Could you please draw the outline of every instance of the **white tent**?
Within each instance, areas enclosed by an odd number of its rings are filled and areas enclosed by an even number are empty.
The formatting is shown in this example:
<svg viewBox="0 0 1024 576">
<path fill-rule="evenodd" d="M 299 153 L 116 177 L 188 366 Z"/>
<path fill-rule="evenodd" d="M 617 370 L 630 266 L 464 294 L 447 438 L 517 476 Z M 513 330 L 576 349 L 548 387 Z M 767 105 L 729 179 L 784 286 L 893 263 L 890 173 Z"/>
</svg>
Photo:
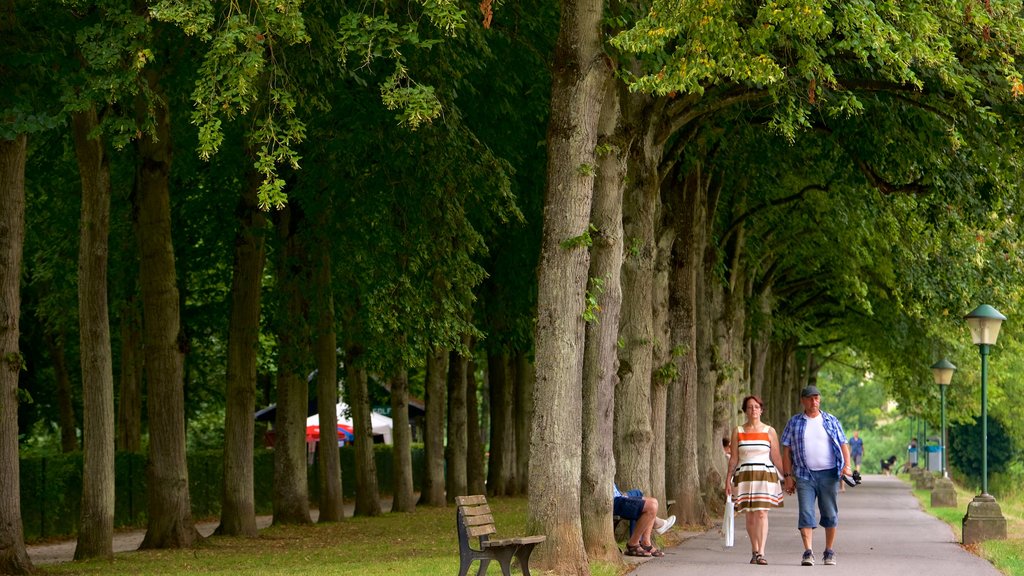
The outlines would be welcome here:
<svg viewBox="0 0 1024 576">
<path fill-rule="evenodd" d="M 372 431 L 374 435 L 382 435 L 385 444 L 392 444 L 392 438 L 393 422 L 391 418 L 371 411 L 371 421 Z M 353 428 L 353 422 L 347 415 L 349 408 L 345 403 L 339 402 L 336 406 L 337 422 Z M 307 426 L 319 426 L 319 414 L 315 414 L 307 418 Z"/>
</svg>

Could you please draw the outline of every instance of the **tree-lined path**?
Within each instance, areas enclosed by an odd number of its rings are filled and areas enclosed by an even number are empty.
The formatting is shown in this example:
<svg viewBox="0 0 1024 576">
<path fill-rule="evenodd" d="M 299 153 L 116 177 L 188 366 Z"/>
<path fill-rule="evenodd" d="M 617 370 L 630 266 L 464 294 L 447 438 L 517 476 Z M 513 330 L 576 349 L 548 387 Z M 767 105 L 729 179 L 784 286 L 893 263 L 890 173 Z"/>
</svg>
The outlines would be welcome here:
<svg viewBox="0 0 1024 576">
<path fill-rule="evenodd" d="M 809 568 L 800 566 L 802 546 L 796 527 L 797 497 L 787 495 L 785 508 L 770 513 L 770 530 L 766 554 L 769 566 L 753 566 L 749 565 L 750 548 L 741 517 L 737 519 L 735 548 L 723 549 L 723 538 L 718 530 L 712 530 L 666 550 L 666 557 L 646 562 L 635 571 L 636 576 L 663 576 L 683 574 L 714 574 L 718 576 L 792 574 L 803 571 L 827 571 L 829 576 L 849 575 L 870 576 L 905 574 L 926 574 L 930 576 L 999 576 L 1000 572 L 987 562 L 962 549 L 948 525 L 922 511 L 909 486 L 895 477 L 867 475 L 862 484 L 840 495 L 840 525 L 836 546 L 837 566 L 821 565 L 824 539 L 823 529 L 815 529 L 814 539 L 816 566 Z"/>
</svg>

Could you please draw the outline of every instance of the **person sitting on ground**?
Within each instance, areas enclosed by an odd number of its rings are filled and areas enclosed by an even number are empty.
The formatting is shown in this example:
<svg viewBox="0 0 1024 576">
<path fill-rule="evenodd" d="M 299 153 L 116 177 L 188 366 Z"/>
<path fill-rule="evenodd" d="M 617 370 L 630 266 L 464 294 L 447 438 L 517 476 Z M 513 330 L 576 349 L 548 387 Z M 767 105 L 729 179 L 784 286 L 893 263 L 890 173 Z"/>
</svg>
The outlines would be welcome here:
<svg viewBox="0 0 1024 576">
<path fill-rule="evenodd" d="M 624 494 L 613 484 L 613 514 L 621 518 L 636 522 L 635 526 L 627 542 L 625 555 L 639 557 L 663 557 L 664 553 L 654 546 L 651 537 L 657 518 L 658 509 L 659 505 L 657 499 L 641 495 L 638 490 Z M 672 527 L 666 520 L 661 526 Z M 670 518 L 674 525 L 674 517 Z"/>
</svg>

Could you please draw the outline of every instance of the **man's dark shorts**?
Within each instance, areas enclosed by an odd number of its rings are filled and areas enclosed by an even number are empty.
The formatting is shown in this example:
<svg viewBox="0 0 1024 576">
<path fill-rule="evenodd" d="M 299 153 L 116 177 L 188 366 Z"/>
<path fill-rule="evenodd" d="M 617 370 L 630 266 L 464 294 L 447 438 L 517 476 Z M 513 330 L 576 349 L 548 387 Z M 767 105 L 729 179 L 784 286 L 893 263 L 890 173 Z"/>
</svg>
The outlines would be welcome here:
<svg viewBox="0 0 1024 576">
<path fill-rule="evenodd" d="M 613 514 L 623 519 L 632 520 L 639 519 L 642 514 L 644 507 L 644 502 L 643 498 L 624 497 L 615 497 L 613 500 Z"/>
</svg>

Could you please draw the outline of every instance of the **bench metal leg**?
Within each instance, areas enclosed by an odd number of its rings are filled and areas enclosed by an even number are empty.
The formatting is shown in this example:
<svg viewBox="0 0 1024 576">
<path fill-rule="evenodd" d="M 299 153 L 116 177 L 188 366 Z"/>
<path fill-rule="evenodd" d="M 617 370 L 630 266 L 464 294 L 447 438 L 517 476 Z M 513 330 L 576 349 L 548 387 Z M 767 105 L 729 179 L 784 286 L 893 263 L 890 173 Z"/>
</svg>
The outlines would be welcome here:
<svg viewBox="0 0 1024 576">
<path fill-rule="evenodd" d="M 530 576 L 530 572 L 528 566 L 530 556 L 535 545 L 533 543 L 528 545 L 520 546 L 516 551 L 515 555 L 518 561 L 524 576 Z"/>
</svg>

